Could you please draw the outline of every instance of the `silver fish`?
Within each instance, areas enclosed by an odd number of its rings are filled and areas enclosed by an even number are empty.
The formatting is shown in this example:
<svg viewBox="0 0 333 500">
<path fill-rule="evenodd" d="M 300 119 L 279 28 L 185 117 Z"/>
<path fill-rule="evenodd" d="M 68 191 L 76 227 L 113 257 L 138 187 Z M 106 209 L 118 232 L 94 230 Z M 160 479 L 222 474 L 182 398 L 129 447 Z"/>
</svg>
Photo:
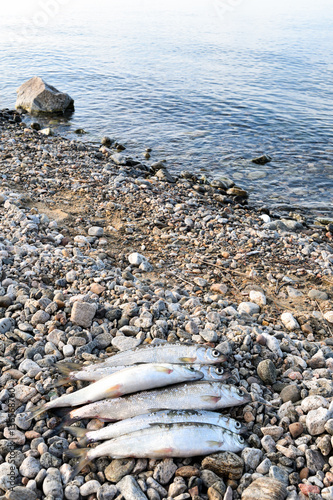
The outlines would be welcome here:
<svg viewBox="0 0 333 500">
<path fill-rule="evenodd" d="M 190 457 L 202 455 L 206 455 L 222 451 L 240 452 L 245 446 L 245 442 L 242 436 L 233 433 L 215 425 L 192 423 L 181 423 L 179 424 L 158 424 L 145 429 L 130 433 L 111 440 L 106 441 L 94 448 L 69 450 L 66 454 L 72 458 L 80 458 L 80 462 L 74 472 L 73 477 L 89 462 L 99 457 L 108 456 L 112 458 L 124 458 L 128 457 L 139 458 L 153 458 L 157 459 L 169 457 Z"/>
<path fill-rule="evenodd" d="M 202 409 L 207 410 L 216 410 L 237 405 L 245 404 L 251 401 L 251 397 L 245 390 L 237 388 L 233 386 L 216 382 L 199 381 L 190 383 L 176 385 L 171 387 L 147 391 L 111 400 L 99 401 L 68 412 L 65 416 L 63 424 L 68 424 L 86 418 L 97 418 L 106 421 L 112 422 L 129 418 L 139 415 L 161 410 L 181 410 L 185 409 L 192 410 Z"/>
<path fill-rule="evenodd" d="M 84 440 L 80 443 L 85 445 L 93 442 L 111 439 L 133 432 L 159 424 L 190 423 L 196 423 L 216 425 L 237 434 L 247 431 L 247 428 L 238 421 L 215 412 L 200 410 L 163 410 L 165 411 L 154 412 L 149 414 L 139 415 L 107 426 L 95 431 L 91 431 L 77 427 L 65 427 L 64 429 L 76 437 Z"/>
<path fill-rule="evenodd" d="M 145 364 L 130 366 L 125 369 L 110 375 L 82 389 L 70 394 L 66 394 L 47 403 L 42 407 L 35 410 L 31 418 L 35 417 L 41 413 L 50 409 L 55 408 L 69 406 L 77 406 L 101 400 L 107 398 L 117 398 L 122 395 L 147 389 L 174 384 L 188 380 L 198 380 L 202 378 L 203 374 L 195 370 L 191 367 L 186 367 L 182 365 L 174 365 L 166 363 Z"/>
<path fill-rule="evenodd" d="M 226 361 L 226 356 L 216 349 L 196 344 L 168 343 L 154 344 L 140 346 L 134 349 L 121 352 L 112 356 L 102 363 L 109 366 L 125 365 L 129 365 L 141 363 L 166 363 L 181 364 L 185 363 L 194 364 L 218 364 Z"/>
<path fill-rule="evenodd" d="M 124 366 L 121 365 L 117 366 L 109 366 L 102 363 L 86 365 L 82 365 L 71 363 L 58 363 L 57 366 L 59 370 L 66 377 L 54 383 L 54 386 L 59 386 L 74 381 L 84 381 L 88 382 L 100 380 L 102 378 L 116 372 L 124 369 L 128 367 L 128 365 Z M 207 365 L 194 364 L 184 366 L 192 366 L 195 370 L 203 372 L 203 376 L 202 380 L 213 381 L 224 381 L 231 377 L 230 372 L 225 372 L 222 367 L 217 367 L 214 365 Z"/>
</svg>

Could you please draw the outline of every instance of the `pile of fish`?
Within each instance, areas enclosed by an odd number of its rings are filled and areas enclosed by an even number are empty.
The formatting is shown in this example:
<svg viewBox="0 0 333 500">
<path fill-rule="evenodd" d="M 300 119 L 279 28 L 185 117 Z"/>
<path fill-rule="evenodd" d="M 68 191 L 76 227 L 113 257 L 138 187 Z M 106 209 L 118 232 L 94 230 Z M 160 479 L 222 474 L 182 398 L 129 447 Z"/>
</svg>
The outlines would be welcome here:
<svg viewBox="0 0 333 500">
<path fill-rule="evenodd" d="M 69 394 L 65 394 L 50 401 L 32 412 L 32 419 L 51 409 L 63 417 L 59 428 L 63 428 L 79 439 L 80 447 L 99 441 L 103 442 L 93 448 L 79 448 L 68 451 L 66 455 L 80 459 L 74 472 L 74 476 L 90 461 L 99 457 L 124 458 L 128 457 L 143 458 L 187 457 L 209 454 L 220 451 L 240 452 L 246 445 L 241 433 L 245 430 L 241 423 L 213 411 L 247 403 L 252 399 L 244 390 L 225 383 L 229 376 L 222 368 L 214 366 L 225 362 L 225 356 L 216 349 L 194 344 L 153 344 L 118 353 L 101 363 L 84 366 L 67 363 L 58 363 L 59 370 L 65 377 L 57 385 L 75 381 L 91 382 L 88 386 Z M 79 420 L 92 418 L 114 423 L 95 431 L 90 431 L 68 425 Z"/>
</svg>

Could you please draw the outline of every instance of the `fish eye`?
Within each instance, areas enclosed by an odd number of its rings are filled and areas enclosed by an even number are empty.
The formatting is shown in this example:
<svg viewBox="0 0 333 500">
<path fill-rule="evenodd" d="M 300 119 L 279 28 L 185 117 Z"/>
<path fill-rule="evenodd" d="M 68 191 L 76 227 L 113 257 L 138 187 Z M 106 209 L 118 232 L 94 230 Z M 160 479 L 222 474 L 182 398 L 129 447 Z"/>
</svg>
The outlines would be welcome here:
<svg viewBox="0 0 333 500">
<path fill-rule="evenodd" d="M 237 394 L 240 396 L 244 396 L 245 395 L 245 391 L 242 389 L 237 389 Z"/>
<path fill-rule="evenodd" d="M 217 349 L 213 349 L 212 352 L 213 357 L 217 357 L 216 358 L 221 356 L 221 351 L 220 353 Z"/>
<path fill-rule="evenodd" d="M 240 429 L 241 427 L 241 423 L 237 421 L 235 424 L 236 429 Z"/>
<path fill-rule="evenodd" d="M 215 369 L 216 374 L 221 375 L 225 372 L 224 371 L 223 368 L 219 367 Z"/>
<path fill-rule="evenodd" d="M 244 443 L 244 438 L 241 436 L 239 436 L 239 441 L 240 443 Z"/>
</svg>

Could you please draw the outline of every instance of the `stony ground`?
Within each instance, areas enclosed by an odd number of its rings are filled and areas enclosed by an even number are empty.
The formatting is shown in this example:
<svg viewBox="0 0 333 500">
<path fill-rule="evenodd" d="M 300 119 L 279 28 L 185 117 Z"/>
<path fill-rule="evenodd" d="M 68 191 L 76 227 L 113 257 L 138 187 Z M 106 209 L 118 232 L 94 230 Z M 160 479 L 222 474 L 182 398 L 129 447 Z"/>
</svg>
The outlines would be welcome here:
<svg viewBox="0 0 333 500">
<path fill-rule="evenodd" d="M 332 226 L 316 226 L 311 216 L 296 212 L 286 216 L 247 204 L 247 194 L 228 179 L 210 184 L 187 173 L 175 180 L 160 162 L 147 166 L 130 158 L 120 145 L 89 146 L 25 128 L 17 114 L 3 111 L 0 115 L 0 160 L 2 183 L 0 198 L 0 255 L 1 259 L 0 318 L 0 499 L 126 499 L 266 499 L 333 499 L 333 461 L 331 457 L 333 436 L 333 381 Z M 77 446 L 74 438 L 63 432 L 51 435 L 59 420 L 50 413 L 31 423 L 25 419 L 30 408 L 75 387 L 52 388 L 59 375 L 54 363 L 61 360 L 91 362 L 143 343 L 190 341 L 216 346 L 229 357 L 225 367 L 232 372 L 234 382 L 250 391 L 255 403 L 232 409 L 229 413 L 246 424 L 248 446 L 240 456 L 227 453 L 187 460 L 96 460 L 70 483 L 73 461 L 66 459 L 65 450 Z M 142 255 L 135 265 L 129 263 L 128 256 L 135 251 Z M 101 426 L 100 421 L 82 422 L 91 429 Z"/>
</svg>

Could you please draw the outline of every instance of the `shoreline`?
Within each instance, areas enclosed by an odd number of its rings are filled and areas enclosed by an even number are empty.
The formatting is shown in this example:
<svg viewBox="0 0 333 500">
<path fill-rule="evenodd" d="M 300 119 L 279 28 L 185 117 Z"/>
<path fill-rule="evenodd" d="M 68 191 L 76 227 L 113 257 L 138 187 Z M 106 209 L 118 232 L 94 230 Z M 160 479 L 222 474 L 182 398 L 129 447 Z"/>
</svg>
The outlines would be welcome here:
<svg viewBox="0 0 333 500">
<path fill-rule="evenodd" d="M 0 111 L 1 219 L 2 294 L 0 298 L 0 358 L 2 364 L 0 430 L 0 489 L 9 484 L 5 480 L 10 468 L 17 485 L 23 485 L 33 498 L 47 498 L 51 491 L 46 484 L 53 484 L 59 498 L 76 499 L 132 498 L 121 482 L 124 476 L 148 499 L 170 498 L 168 491 L 178 491 L 172 498 L 200 500 L 245 498 L 250 484 L 263 478 L 271 489 L 269 498 L 306 499 L 300 491 L 322 494 L 321 498 L 332 498 L 325 488 L 333 487 L 333 465 L 328 458 L 332 450 L 333 344 L 333 266 L 332 227 L 315 226 L 311 216 L 280 217 L 267 209 L 246 205 L 246 192 L 235 186 L 207 185 L 189 176 L 175 180 L 160 164 L 153 173 L 142 164 L 104 146 L 95 147 L 56 136 L 50 137 L 4 119 Z M 55 361 L 92 362 L 134 345 L 161 341 L 188 341 L 215 346 L 229 357 L 225 367 L 230 370 L 237 384 L 249 391 L 256 402 L 222 412 L 237 418 L 248 427 L 248 446 L 238 459 L 222 452 L 218 458 L 152 461 L 103 459 L 100 465 L 93 463 L 69 485 L 66 481 L 72 466 L 56 448 L 57 441 L 63 447 L 74 447 L 75 439 L 63 430 L 56 438 L 48 436 L 57 423 L 51 414 L 31 423 L 18 416 L 54 393 L 61 395 L 68 387 L 50 391 L 56 375 Z M 72 305 L 76 300 L 97 304 L 97 314 L 85 329 L 71 320 Z M 145 256 L 140 266 L 130 265 L 128 255 L 135 251 Z M 5 444 L 10 435 L 17 455 L 13 465 L 7 460 L 14 447 Z M 157 485 L 149 479 L 161 478 L 163 470 L 166 481 Z M 15 405 L 15 430 L 11 426 L 13 400 Z M 260 399 L 271 402 L 272 407 L 261 404 Z M 237 468 L 236 475 L 229 472 L 232 466 Z M 89 423 L 91 427 L 100 425 L 96 420 Z"/>
</svg>

